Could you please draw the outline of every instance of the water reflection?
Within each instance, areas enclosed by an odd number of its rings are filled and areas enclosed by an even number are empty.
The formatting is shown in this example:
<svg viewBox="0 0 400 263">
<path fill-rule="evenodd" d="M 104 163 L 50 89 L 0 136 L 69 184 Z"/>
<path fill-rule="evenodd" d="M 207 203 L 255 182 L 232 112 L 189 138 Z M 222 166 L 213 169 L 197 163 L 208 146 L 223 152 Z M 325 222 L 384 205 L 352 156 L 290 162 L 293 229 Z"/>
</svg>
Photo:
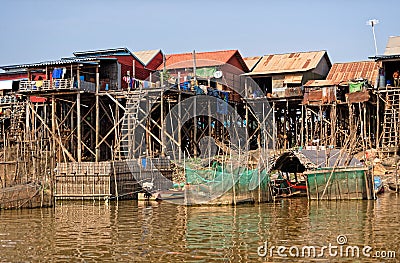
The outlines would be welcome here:
<svg viewBox="0 0 400 263">
<path fill-rule="evenodd" d="M 267 240 L 269 245 L 300 246 L 311 245 L 319 247 L 335 242 L 338 235 L 346 235 L 349 245 L 369 245 L 375 249 L 400 251 L 396 240 L 400 237 L 398 222 L 400 200 L 398 195 L 388 193 L 376 201 L 309 202 L 304 199 L 281 200 L 271 204 L 239 206 L 199 207 L 176 206 L 168 203 L 126 201 L 117 203 L 81 202 L 64 202 L 51 209 L 0 211 L 0 261 L 18 262 L 23 261 L 53 261 L 62 262 L 79 261 L 92 262 L 105 261 L 136 262 L 175 262 L 179 261 L 192 262 L 285 262 L 289 259 L 276 256 L 263 258 L 257 255 L 257 248 Z M 371 259 L 334 258 L 334 262 L 377 262 Z M 290 258 L 294 262 L 309 262 L 310 258 L 300 259 Z M 329 263 L 333 258 L 318 259 Z"/>
</svg>

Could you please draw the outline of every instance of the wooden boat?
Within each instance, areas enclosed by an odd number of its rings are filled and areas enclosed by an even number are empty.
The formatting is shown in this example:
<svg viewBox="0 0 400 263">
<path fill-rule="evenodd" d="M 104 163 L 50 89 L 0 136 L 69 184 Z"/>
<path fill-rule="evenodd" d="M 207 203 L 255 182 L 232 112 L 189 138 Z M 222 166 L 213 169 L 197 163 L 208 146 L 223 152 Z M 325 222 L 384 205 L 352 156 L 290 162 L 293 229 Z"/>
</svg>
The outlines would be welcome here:
<svg viewBox="0 0 400 263">
<path fill-rule="evenodd" d="M 158 192 L 158 199 L 161 200 L 167 201 L 168 200 L 183 200 L 184 198 L 184 191 L 182 190 L 164 190 L 166 191 L 162 191 Z"/>
<path fill-rule="evenodd" d="M 143 192 L 139 192 L 141 193 L 138 193 L 138 201 L 156 201 L 158 199 L 158 195 L 157 193 L 153 193 L 149 195 L 149 194 Z"/>
<path fill-rule="evenodd" d="M 307 186 L 305 178 L 304 179 L 303 174 L 306 170 L 318 168 L 311 161 L 300 152 L 289 151 L 282 154 L 276 159 L 271 167 L 271 171 L 278 171 L 279 175 L 276 179 L 272 179 L 271 182 L 272 195 L 276 197 L 307 196 Z"/>
<path fill-rule="evenodd" d="M 277 179 L 271 180 L 271 187 L 273 196 L 278 197 L 284 197 L 303 196 L 307 196 L 307 189 L 306 182 L 304 181 L 292 181 L 287 178 L 285 178 L 281 176 L 280 175 Z"/>
<path fill-rule="evenodd" d="M 384 193 L 384 187 L 383 182 L 380 176 L 374 176 L 374 188 L 375 194 L 380 194 Z"/>
<path fill-rule="evenodd" d="M 400 192 L 400 183 L 399 185 L 398 183 L 396 188 L 396 183 L 388 183 L 388 187 L 390 190 Z"/>
<path fill-rule="evenodd" d="M 182 190 L 165 190 L 161 191 L 151 192 L 150 194 L 142 193 L 144 192 L 138 193 L 138 200 L 141 201 L 173 201 L 182 200 L 183 202 L 184 196 L 184 191 Z"/>
</svg>

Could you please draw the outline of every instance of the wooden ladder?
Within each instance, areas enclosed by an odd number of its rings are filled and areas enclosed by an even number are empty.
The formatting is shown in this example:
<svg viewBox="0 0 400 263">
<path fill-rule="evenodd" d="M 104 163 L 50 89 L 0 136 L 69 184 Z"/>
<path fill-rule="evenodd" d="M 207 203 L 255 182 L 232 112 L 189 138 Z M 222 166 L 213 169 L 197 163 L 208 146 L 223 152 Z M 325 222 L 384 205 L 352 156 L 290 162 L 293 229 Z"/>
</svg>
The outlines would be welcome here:
<svg viewBox="0 0 400 263">
<path fill-rule="evenodd" d="M 400 90 L 387 90 L 386 95 L 385 103 L 384 118 L 382 136 L 382 152 L 389 154 L 397 151 L 397 148 L 399 144 L 399 129 L 400 99 Z"/>
<path fill-rule="evenodd" d="M 125 111 L 123 118 L 124 118 L 121 126 L 120 135 L 119 151 L 116 155 L 121 159 L 131 159 L 135 156 L 133 156 L 135 144 L 135 131 L 137 126 L 139 122 L 138 117 L 140 107 L 140 103 L 143 94 L 142 90 L 137 90 L 129 92 L 127 96 Z"/>
</svg>

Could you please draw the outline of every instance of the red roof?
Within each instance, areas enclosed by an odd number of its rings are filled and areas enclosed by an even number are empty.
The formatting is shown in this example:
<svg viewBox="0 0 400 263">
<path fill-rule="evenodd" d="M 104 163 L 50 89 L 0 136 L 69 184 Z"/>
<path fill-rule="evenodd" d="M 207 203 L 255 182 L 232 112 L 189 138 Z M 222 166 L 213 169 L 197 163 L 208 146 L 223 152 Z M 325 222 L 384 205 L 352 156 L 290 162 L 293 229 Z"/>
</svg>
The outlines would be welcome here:
<svg viewBox="0 0 400 263">
<path fill-rule="evenodd" d="M 334 64 L 330 70 L 328 75 L 326 79 L 336 84 L 338 84 L 343 81 L 348 81 L 352 79 L 361 78 L 368 79 L 371 84 L 374 85 L 376 81 L 379 71 L 378 63 L 374 61 L 362 61 L 360 62 L 338 63 Z"/>
<path fill-rule="evenodd" d="M 223 65 L 229 63 L 232 58 L 236 56 L 242 68 L 241 70 L 248 71 L 248 69 L 243 59 L 238 50 L 222 50 L 224 51 L 202 52 L 195 52 L 196 60 L 196 67 L 206 67 Z M 167 69 L 173 69 L 188 68 L 193 67 L 193 53 L 182 53 L 180 54 L 171 54 L 165 56 L 165 65 Z M 164 66 L 163 64 L 158 67 L 158 70 L 162 70 Z"/>
</svg>

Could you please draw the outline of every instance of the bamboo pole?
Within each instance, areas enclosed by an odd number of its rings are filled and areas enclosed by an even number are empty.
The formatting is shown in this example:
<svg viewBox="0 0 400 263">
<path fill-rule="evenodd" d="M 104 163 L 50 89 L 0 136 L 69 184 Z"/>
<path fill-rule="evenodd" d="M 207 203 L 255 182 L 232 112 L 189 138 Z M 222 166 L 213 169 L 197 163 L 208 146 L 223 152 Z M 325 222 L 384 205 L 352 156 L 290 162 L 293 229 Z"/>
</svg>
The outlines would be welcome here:
<svg viewBox="0 0 400 263">
<path fill-rule="evenodd" d="M 119 161 L 121 159 L 120 150 L 120 144 L 119 139 L 120 135 L 119 128 L 119 119 L 120 121 L 119 107 L 117 103 L 115 105 L 115 111 L 114 130 L 114 155 L 113 153 L 114 159 L 116 158 L 115 154 L 118 153 L 117 159 L 118 157 Z M 115 148 L 116 147 L 118 148 Z"/>
<path fill-rule="evenodd" d="M 319 111 L 320 125 L 319 124 L 320 132 L 318 146 L 319 147 L 321 146 L 323 137 L 324 137 L 323 134 L 324 134 L 323 131 L 323 120 L 322 107 L 320 104 L 319 109 Z"/>
<path fill-rule="evenodd" d="M 210 100 L 207 101 L 208 111 L 208 128 L 209 136 L 212 137 L 212 127 L 211 123 L 212 125 L 211 109 L 211 104 Z"/>
<path fill-rule="evenodd" d="M 182 154 L 182 139 L 181 128 L 182 130 L 181 123 L 181 97 L 180 80 L 180 72 L 178 72 L 178 93 L 179 91 L 178 100 L 178 139 L 179 145 L 178 158 L 179 162 L 181 162 Z"/>
<path fill-rule="evenodd" d="M 194 116 L 193 120 L 194 124 L 193 135 L 193 152 L 194 156 L 197 156 L 198 152 L 197 151 L 197 119 L 198 117 L 196 115 L 197 99 L 195 94 L 194 98 L 193 111 L 193 116 Z"/>
<path fill-rule="evenodd" d="M 152 118 L 151 115 L 151 105 L 148 100 L 146 103 L 148 115 L 147 117 L 148 119 L 146 122 L 146 130 L 145 128 L 146 133 L 147 149 L 147 156 L 149 156 L 153 157 L 152 144 L 152 136 L 153 136 L 157 137 L 151 133 L 150 121 L 148 121 Z M 138 119 L 138 116 L 137 117 Z"/>
<path fill-rule="evenodd" d="M 76 105 L 76 102 L 75 102 L 70 106 L 72 110 L 70 116 L 70 121 L 71 133 L 70 140 L 71 150 L 70 150 L 73 155 L 77 154 L 76 153 L 75 141 L 74 137 L 75 123 L 75 111 L 74 109 Z M 55 131 L 52 133 L 55 134 Z M 55 111 L 55 108 L 54 109 Z"/>
<path fill-rule="evenodd" d="M 399 163 L 400 162 L 396 161 L 395 176 L 396 193 L 398 193 L 399 190 L 398 185 L 398 165 Z"/>
<path fill-rule="evenodd" d="M 81 87 L 80 78 L 80 71 L 78 66 L 77 71 L 77 75 L 78 81 L 77 79 L 78 85 L 78 90 L 79 90 L 76 96 L 77 110 L 77 154 L 77 158 L 78 162 L 81 162 L 82 160 L 82 136 L 81 131 L 82 133 L 81 126 L 81 100 L 80 85 Z"/>
<path fill-rule="evenodd" d="M 289 146 L 288 141 L 287 127 L 288 119 L 289 100 L 287 98 L 286 101 L 286 107 L 284 113 L 284 125 L 283 129 L 284 135 L 284 148 L 285 150 L 288 149 Z"/>
<path fill-rule="evenodd" d="M 31 124 L 32 126 L 30 136 L 30 155 L 32 162 L 32 176 L 35 181 L 37 178 L 37 168 L 36 149 L 36 120 L 34 111 L 35 113 L 37 106 L 38 105 L 34 105 L 35 109 L 32 111 L 31 112 Z"/>
<path fill-rule="evenodd" d="M 275 102 L 273 102 L 272 107 L 272 112 L 273 122 L 272 124 L 273 128 L 272 126 L 273 132 L 273 149 L 275 153 L 276 150 L 276 145 L 277 135 L 276 128 L 275 111 Z M 247 120 L 246 121 L 247 123 Z"/>
<path fill-rule="evenodd" d="M 377 99 L 376 116 L 376 133 L 375 138 L 376 142 L 376 148 L 379 155 L 379 158 L 381 158 L 381 156 L 379 148 L 379 139 L 380 125 L 380 109 L 379 111 L 380 103 L 380 93 L 381 92 L 377 91 Z"/>
<path fill-rule="evenodd" d="M 26 142 L 26 147 L 27 145 L 29 150 L 30 146 L 29 144 L 30 140 L 31 129 L 30 120 L 30 116 L 31 118 L 29 103 L 31 102 L 27 102 L 26 105 L 26 120 L 25 118 L 26 124 L 25 122 L 26 128 L 25 137 L 24 141 Z M 27 152 L 29 152 L 25 148 L 24 155 L 25 171 L 26 181 L 28 181 L 29 171 L 28 172 L 27 159 L 28 161 Z"/>
<path fill-rule="evenodd" d="M 334 147 L 336 147 L 336 139 L 337 121 L 337 109 L 336 104 L 333 104 L 331 108 L 331 121 L 330 119 L 331 125 L 331 145 Z"/>
<path fill-rule="evenodd" d="M 245 114 L 246 128 L 245 126 L 246 130 L 246 138 L 247 140 L 245 145 L 245 149 L 248 151 L 250 148 L 248 142 L 250 141 L 249 134 L 249 113 L 248 102 L 246 99 L 245 105 Z M 249 98 L 245 98 L 247 99 Z"/>
<path fill-rule="evenodd" d="M 162 145 L 161 146 L 161 156 L 165 157 L 166 143 L 165 126 L 165 120 L 164 97 L 163 86 L 161 92 L 160 104 L 160 108 L 161 114 L 160 112 L 161 120 L 161 126 L 160 128 Z"/>
<path fill-rule="evenodd" d="M 99 71 L 99 67 L 96 67 L 96 85 L 95 104 L 95 123 L 95 161 L 96 163 L 99 162 L 100 156 L 99 135 L 100 129 L 100 121 L 99 102 L 100 80 Z"/>
<path fill-rule="evenodd" d="M 302 104 L 301 107 L 301 132 L 300 145 L 298 146 L 301 146 L 305 148 L 304 141 L 304 129 L 305 125 L 304 112 L 305 105 Z"/>
</svg>

